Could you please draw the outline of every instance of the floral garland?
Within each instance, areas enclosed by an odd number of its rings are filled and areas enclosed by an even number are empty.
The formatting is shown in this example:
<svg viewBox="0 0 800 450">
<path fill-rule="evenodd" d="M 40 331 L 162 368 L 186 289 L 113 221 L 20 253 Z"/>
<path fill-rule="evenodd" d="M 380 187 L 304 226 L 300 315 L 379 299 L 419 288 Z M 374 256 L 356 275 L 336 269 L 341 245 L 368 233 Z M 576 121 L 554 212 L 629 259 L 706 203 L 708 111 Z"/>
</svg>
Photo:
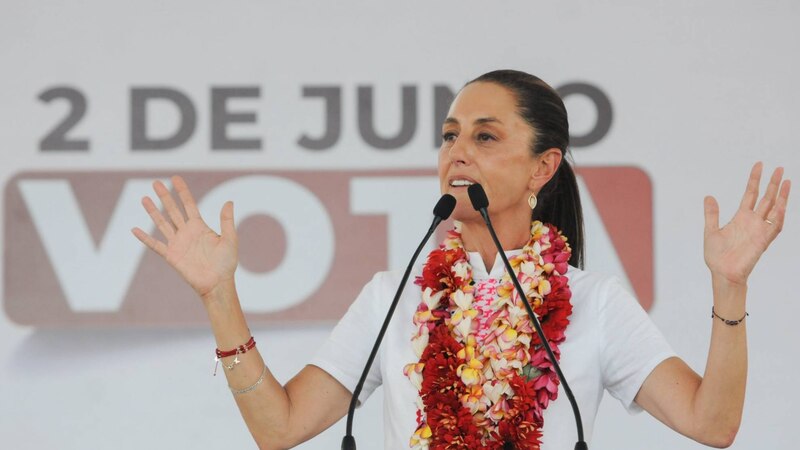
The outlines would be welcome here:
<svg viewBox="0 0 800 450">
<path fill-rule="evenodd" d="M 451 449 L 540 449 L 543 411 L 557 396 L 559 382 L 508 273 L 504 274 L 497 288 L 497 296 L 490 305 L 490 331 L 481 343 L 476 339 L 478 310 L 474 304 L 472 270 L 461 240 L 461 224 L 457 223 L 439 248 L 431 252 L 420 276 L 415 280 L 422 290 L 422 299 L 413 318 L 416 330 L 411 342 L 419 361 L 405 366 L 404 372 L 419 392 L 417 399 L 417 428 L 410 441 L 411 448 L 436 450 Z M 531 224 L 531 238 L 520 253 L 509 261 L 538 318 L 556 356 L 560 359 L 558 344 L 562 343 L 572 310 L 566 274 L 571 253 L 567 240 L 554 226 L 535 221 Z"/>
</svg>

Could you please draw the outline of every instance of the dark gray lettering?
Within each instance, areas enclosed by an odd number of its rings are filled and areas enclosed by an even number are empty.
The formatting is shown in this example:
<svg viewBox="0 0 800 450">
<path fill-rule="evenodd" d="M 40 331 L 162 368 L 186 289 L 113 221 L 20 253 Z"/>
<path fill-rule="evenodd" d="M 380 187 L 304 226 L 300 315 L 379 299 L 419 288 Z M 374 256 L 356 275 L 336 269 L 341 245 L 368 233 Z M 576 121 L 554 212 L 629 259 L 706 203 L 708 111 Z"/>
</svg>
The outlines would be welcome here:
<svg viewBox="0 0 800 450">
<path fill-rule="evenodd" d="M 434 85 L 434 112 L 433 135 L 433 144 L 435 148 L 440 148 L 442 141 L 441 131 L 444 120 L 446 118 L 450 105 L 454 99 L 456 94 L 447 85 Z"/>
<path fill-rule="evenodd" d="M 75 88 L 63 86 L 60 86 L 48 89 L 41 93 L 38 98 L 43 102 L 48 103 L 55 99 L 60 98 L 66 99 L 69 103 L 71 108 L 68 115 L 40 141 L 39 147 L 40 151 L 67 150 L 89 151 L 89 141 L 86 139 L 68 139 L 66 136 L 72 128 L 78 124 L 87 111 L 87 103 L 86 98 L 82 92 Z"/>
<path fill-rule="evenodd" d="M 256 86 L 250 87 L 217 87 L 211 89 L 211 150 L 261 150 L 261 140 L 257 138 L 249 139 L 232 139 L 227 136 L 227 126 L 232 123 L 256 123 L 256 114 L 252 112 L 229 112 L 227 108 L 227 101 L 232 98 L 260 98 L 260 88 Z"/>
<path fill-rule="evenodd" d="M 374 130 L 374 119 L 373 86 L 358 86 L 358 123 L 360 135 L 365 142 L 376 149 L 388 150 L 400 148 L 409 142 L 415 134 L 417 123 L 417 90 L 415 86 L 402 86 L 401 126 L 399 131 L 394 137 L 380 137 Z"/>
<path fill-rule="evenodd" d="M 571 95 L 584 95 L 594 104 L 597 114 L 597 120 L 592 129 L 587 134 L 576 136 L 570 135 L 570 145 L 575 148 L 591 146 L 604 138 L 611 128 L 613 117 L 613 112 L 611 103 L 609 98 L 602 90 L 595 86 L 587 83 L 576 82 L 564 85 L 557 89 L 560 96 L 564 99 Z"/>
<path fill-rule="evenodd" d="M 174 149 L 186 143 L 193 135 L 196 125 L 196 110 L 189 97 L 176 89 L 159 87 L 160 88 L 131 88 L 131 106 L 130 145 L 132 150 L 165 150 Z M 176 131 L 170 136 L 162 138 L 153 138 L 148 135 L 147 126 L 147 105 L 152 100 L 170 101 L 179 111 L 179 125 Z"/>
<path fill-rule="evenodd" d="M 320 97 L 324 99 L 325 105 L 325 127 L 324 132 L 320 138 L 313 138 L 305 134 L 298 139 L 298 144 L 305 149 L 314 150 L 326 150 L 337 144 L 341 134 L 341 87 L 333 86 L 317 86 L 315 87 L 303 87 L 303 97 L 307 98 Z"/>
</svg>

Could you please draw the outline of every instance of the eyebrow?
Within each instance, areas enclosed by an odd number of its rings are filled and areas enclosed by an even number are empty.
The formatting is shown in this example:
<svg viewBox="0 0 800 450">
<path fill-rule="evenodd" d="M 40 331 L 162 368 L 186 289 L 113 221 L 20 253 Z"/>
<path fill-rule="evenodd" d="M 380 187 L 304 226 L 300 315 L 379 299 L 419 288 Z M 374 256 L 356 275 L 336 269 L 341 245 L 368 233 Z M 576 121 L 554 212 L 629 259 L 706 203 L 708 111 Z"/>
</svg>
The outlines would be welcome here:
<svg viewBox="0 0 800 450">
<path fill-rule="evenodd" d="M 502 125 L 502 121 L 494 117 L 482 117 L 484 118 L 479 118 L 474 121 L 475 124 L 498 123 Z M 448 117 L 444 120 L 444 124 L 459 124 L 458 120 L 452 117 Z"/>
</svg>

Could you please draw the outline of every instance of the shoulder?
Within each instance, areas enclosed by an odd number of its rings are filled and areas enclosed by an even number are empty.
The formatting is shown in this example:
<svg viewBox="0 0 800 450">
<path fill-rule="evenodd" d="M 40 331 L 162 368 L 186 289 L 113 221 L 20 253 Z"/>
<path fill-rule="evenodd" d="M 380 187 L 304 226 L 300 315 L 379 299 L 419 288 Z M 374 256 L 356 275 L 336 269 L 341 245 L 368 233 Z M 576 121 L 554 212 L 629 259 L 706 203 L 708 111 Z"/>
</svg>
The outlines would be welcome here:
<svg viewBox="0 0 800 450">
<path fill-rule="evenodd" d="M 585 270 L 570 266 L 566 275 L 569 281 L 569 285 L 574 297 L 581 299 L 585 298 L 604 299 L 615 294 L 621 290 L 626 291 L 623 281 L 617 276 L 595 271 Z"/>
<path fill-rule="evenodd" d="M 399 270 L 389 270 L 376 272 L 365 286 L 370 288 L 379 290 L 390 289 L 393 291 L 400 285 L 405 271 L 397 269 Z M 416 269 L 411 272 L 406 284 L 413 284 L 416 277 L 419 273 Z"/>
<path fill-rule="evenodd" d="M 390 304 L 393 297 L 403 280 L 404 270 L 388 270 L 376 272 L 363 288 L 360 297 L 364 297 L 368 298 L 370 303 L 377 307 Z M 413 293 L 419 295 L 419 288 L 414 285 L 414 280 L 422 272 L 415 267 L 410 274 L 405 284 L 403 294 L 404 297 Z"/>
</svg>

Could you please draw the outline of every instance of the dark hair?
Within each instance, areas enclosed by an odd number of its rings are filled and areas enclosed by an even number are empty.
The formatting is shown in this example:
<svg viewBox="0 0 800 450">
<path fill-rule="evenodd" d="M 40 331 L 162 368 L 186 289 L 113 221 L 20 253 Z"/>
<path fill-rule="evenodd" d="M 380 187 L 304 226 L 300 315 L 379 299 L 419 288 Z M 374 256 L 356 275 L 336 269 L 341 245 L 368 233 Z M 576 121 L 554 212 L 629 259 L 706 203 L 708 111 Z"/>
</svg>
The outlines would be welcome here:
<svg viewBox="0 0 800 450">
<path fill-rule="evenodd" d="M 584 261 L 584 229 L 582 208 L 575 173 L 567 158 L 569 154 L 569 128 L 566 108 L 562 100 L 554 89 L 538 77 L 517 70 L 498 70 L 482 75 L 466 84 L 485 82 L 495 83 L 508 89 L 516 96 L 519 115 L 527 121 L 534 131 L 534 136 L 531 148 L 534 154 L 540 154 L 551 148 L 558 148 L 562 154 L 562 161 L 554 176 L 537 194 L 538 202 L 532 214 L 533 219 L 556 225 L 566 237 L 572 250 L 570 265 L 583 268 Z"/>
</svg>

